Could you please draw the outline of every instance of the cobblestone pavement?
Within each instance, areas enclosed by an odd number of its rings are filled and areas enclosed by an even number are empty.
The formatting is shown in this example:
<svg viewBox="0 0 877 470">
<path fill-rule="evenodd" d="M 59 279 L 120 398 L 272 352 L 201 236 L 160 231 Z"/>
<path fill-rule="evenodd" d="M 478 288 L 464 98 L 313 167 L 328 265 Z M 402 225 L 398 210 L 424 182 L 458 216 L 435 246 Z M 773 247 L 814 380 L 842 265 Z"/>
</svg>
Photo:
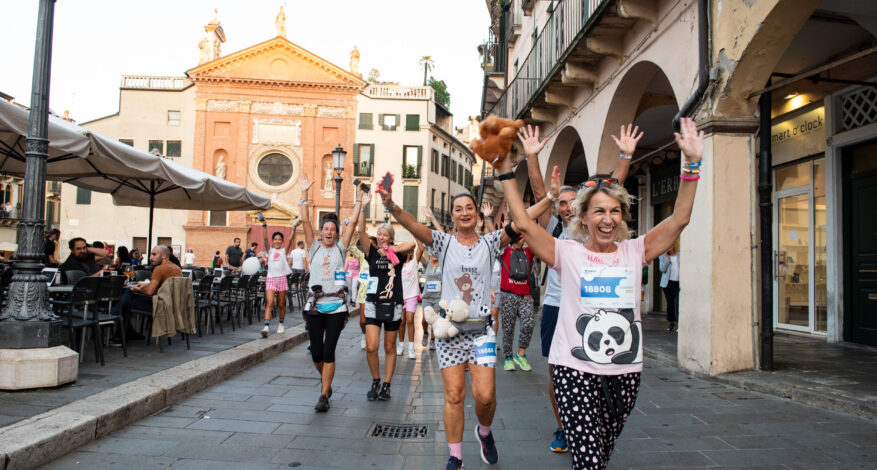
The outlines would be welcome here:
<svg viewBox="0 0 877 470">
<path fill-rule="evenodd" d="M 416 360 L 399 359 L 390 402 L 367 402 L 364 396 L 372 378 L 367 370 L 355 317 L 345 330 L 340 341 L 332 407 L 327 414 L 314 414 L 319 382 L 304 343 L 182 402 L 92 443 L 44 467 L 52 469 L 189 469 L 380 468 L 443 469 L 448 456 L 442 421 L 442 399 L 440 375 L 433 352 L 421 351 Z M 635 410 L 624 429 L 610 464 L 610 469 L 633 468 L 859 469 L 872 468 L 877 460 L 877 423 L 848 415 L 816 409 L 693 377 L 649 359 Z M 498 407 L 493 425 L 500 457 L 497 469 L 570 469 L 570 455 L 549 453 L 548 444 L 556 424 L 548 401 L 546 363 L 540 356 L 538 336 L 530 346 L 531 372 L 497 370 Z M 373 423 L 426 423 L 430 431 L 426 439 L 416 441 L 366 437 Z M 475 424 L 473 399 L 467 395 L 463 452 L 466 469 L 490 467 L 481 463 L 472 429 Z"/>
</svg>

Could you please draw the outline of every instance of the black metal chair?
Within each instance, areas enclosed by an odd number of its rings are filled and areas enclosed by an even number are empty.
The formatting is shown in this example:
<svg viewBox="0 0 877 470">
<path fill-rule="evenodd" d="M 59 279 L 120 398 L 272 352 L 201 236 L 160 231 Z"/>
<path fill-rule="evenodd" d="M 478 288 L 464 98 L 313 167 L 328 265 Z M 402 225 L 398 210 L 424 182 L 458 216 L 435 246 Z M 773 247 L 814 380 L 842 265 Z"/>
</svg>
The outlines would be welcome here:
<svg viewBox="0 0 877 470">
<path fill-rule="evenodd" d="M 87 276 L 86 272 L 79 270 L 68 270 L 63 272 L 64 279 L 67 285 L 74 285 L 81 279 Z"/>
<path fill-rule="evenodd" d="M 123 356 L 127 358 L 127 326 L 121 313 L 114 315 L 112 314 L 113 304 L 120 302 L 122 296 L 124 291 L 124 284 L 126 280 L 126 276 L 111 276 L 107 277 L 103 277 L 96 294 L 97 307 L 104 307 L 100 304 L 106 304 L 106 313 L 98 313 L 97 318 L 100 327 L 111 326 L 115 328 L 117 324 L 121 333 L 121 339 L 123 352 Z"/>
<path fill-rule="evenodd" d="M 69 333 L 70 346 L 76 350 L 76 330 L 81 330 L 82 334 L 81 345 L 78 349 L 81 363 L 84 346 L 86 329 L 91 329 L 95 351 L 96 361 L 104 365 L 104 359 L 101 344 L 102 343 L 100 326 L 97 320 L 97 312 L 95 308 L 96 294 L 104 278 L 96 277 L 84 277 L 75 284 L 69 299 L 65 300 L 53 300 L 52 303 L 61 310 L 61 317 Z"/>
<path fill-rule="evenodd" d="M 234 305 L 232 294 L 232 285 L 234 278 L 230 276 L 226 276 L 220 279 L 219 286 L 215 288 L 211 300 L 216 313 L 217 322 L 222 322 L 222 313 L 224 309 L 227 313 L 227 317 L 231 320 L 232 330 L 235 331 L 234 317 L 232 312 Z"/>
<path fill-rule="evenodd" d="M 247 291 L 250 275 L 243 274 L 237 278 L 232 287 L 233 299 L 235 314 L 238 318 L 238 322 L 239 326 L 242 325 L 243 316 L 247 313 L 247 297 L 248 299 Z"/>
<path fill-rule="evenodd" d="M 213 334 L 216 317 L 212 318 L 210 314 L 213 309 L 212 299 L 213 291 L 213 281 L 214 277 L 211 275 L 205 275 L 199 282 L 198 289 L 195 294 L 196 325 L 198 325 L 198 334 L 200 338 L 204 329 L 202 326 L 202 312 L 207 311 L 207 315 L 204 322 L 210 329 L 211 334 Z M 221 322 L 219 325 L 221 335 L 223 332 Z"/>
<path fill-rule="evenodd" d="M 136 283 L 137 282 L 141 282 L 151 278 L 152 272 L 149 270 L 144 269 L 142 270 L 138 270 L 134 272 L 135 276 L 134 275 Z"/>
</svg>

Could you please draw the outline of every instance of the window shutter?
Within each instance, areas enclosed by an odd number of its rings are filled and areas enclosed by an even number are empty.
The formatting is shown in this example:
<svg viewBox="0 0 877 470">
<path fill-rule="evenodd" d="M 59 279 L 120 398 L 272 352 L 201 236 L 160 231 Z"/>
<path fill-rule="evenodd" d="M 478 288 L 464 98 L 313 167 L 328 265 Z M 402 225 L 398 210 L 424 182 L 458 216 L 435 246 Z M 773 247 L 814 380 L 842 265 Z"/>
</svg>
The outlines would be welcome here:
<svg viewBox="0 0 877 470">
<path fill-rule="evenodd" d="M 376 144 L 370 144 L 370 151 L 368 169 L 367 174 L 361 176 L 366 176 L 370 177 L 373 176 L 374 168 L 375 145 Z"/>
<path fill-rule="evenodd" d="M 395 124 L 392 129 L 392 130 L 396 130 L 401 124 L 401 115 L 397 114 L 393 116 L 395 116 Z"/>
<path fill-rule="evenodd" d="M 385 125 L 385 114 L 379 114 L 379 124 L 383 131 L 384 130 L 388 130 L 388 129 Z"/>
<path fill-rule="evenodd" d="M 420 126 L 419 120 L 420 116 L 419 114 L 406 114 L 406 131 L 415 131 L 419 130 Z"/>
<path fill-rule="evenodd" d="M 76 204 L 85 205 L 89 205 L 91 202 L 91 191 L 83 188 L 77 187 Z"/>
<path fill-rule="evenodd" d="M 418 157 L 417 164 L 416 177 L 419 178 L 421 177 L 422 159 L 422 152 L 423 148 L 422 146 L 418 146 Z"/>
<path fill-rule="evenodd" d="M 360 119 L 359 124 L 359 129 L 366 129 L 370 130 L 373 129 L 373 113 L 360 113 L 359 116 Z"/>
<path fill-rule="evenodd" d="M 360 174 L 360 167 L 359 163 L 360 155 L 359 148 L 360 144 L 354 142 L 353 151 L 353 164 L 354 176 L 365 176 Z M 362 123 L 361 119 L 360 124 Z M 362 114 L 359 115 L 362 116 Z"/>
<path fill-rule="evenodd" d="M 419 186 L 404 186 L 403 191 L 403 209 L 411 214 L 416 218 L 418 217 L 418 198 Z"/>
</svg>

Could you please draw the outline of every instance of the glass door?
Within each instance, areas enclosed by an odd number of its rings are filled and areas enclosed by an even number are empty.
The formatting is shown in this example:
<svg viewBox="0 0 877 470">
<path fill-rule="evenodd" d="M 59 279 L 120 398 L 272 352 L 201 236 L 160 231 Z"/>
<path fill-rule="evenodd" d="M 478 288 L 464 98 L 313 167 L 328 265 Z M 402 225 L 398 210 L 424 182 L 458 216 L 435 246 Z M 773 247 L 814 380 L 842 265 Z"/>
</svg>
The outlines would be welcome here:
<svg viewBox="0 0 877 470">
<path fill-rule="evenodd" d="M 809 273 L 810 259 L 810 197 L 809 190 L 805 190 L 799 194 L 791 194 L 777 197 L 776 206 L 777 217 L 775 268 L 775 305 L 777 326 L 810 332 L 810 277 Z"/>
</svg>

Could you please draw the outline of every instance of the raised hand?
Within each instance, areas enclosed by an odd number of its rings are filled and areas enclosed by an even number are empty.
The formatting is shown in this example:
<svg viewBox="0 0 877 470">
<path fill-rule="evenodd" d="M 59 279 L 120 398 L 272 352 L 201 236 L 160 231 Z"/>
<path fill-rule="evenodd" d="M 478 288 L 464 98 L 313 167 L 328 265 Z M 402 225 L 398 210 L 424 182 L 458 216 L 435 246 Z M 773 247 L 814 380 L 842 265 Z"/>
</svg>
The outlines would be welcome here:
<svg viewBox="0 0 877 470">
<path fill-rule="evenodd" d="M 361 191 L 361 203 L 363 207 L 367 206 L 371 201 L 371 196 L 370 192 Z"/>
<path fill-rule="evenodd" d="M 701 160 L 703 156 L 704 144 L 704 135 L 703 131 L 698 131 L 697 126 L 693 119 L 689 118 L 682 118 L 680 125 L 680 132 L 674 134 L 676 142 L 683 154 L 683 157 L 686 162 L 696 162 Z"/>
<path fill-rule="evenodd" d="M 553 197 L 559 197 L 562 184 L 560 176 L 559 169 L 556 164 L 553 168 L 551 177 L 550 188 Z"/>
<path fill-rule="evenodd" d="M 636 148 L 637 144 L 642 137 L 644 133 L 639 131 L 638 126 L 634 127 L 632 123 L 626 126 L 622 124 L 620 132 L 620 138 L 613 135 L 611 136 L 621 153 L 632 156 Z"/>
<path fill-rule="evenodd" d="M 303 194 L 307 192 L 314 183 L 313 181 L 309 181 L 306 174 L 302 173 L 300 177 L 299 182 L 300 188 Z"/>
<path fill-rule="evenodd" d="M 484 201 L 481 208 L 483 213 L 485 217 L 488 217 L 492 216 L 494 209 L 491 203 L 487 201 Z"/>
<path fill-rule="evenodd" d="M 425 215 L 427 218 L 431 220 L 435 217 L 433 212 L 429 207 L 425 206 L 420 206 L 420 210 L 421 214 Z"/>
<path fill-rule="evenodd" d="M 527 124 L 526 128 L 521 128 L 518 133 L 518 137 L 523 145 L 525 155 L 537 155 L 544 147 L 548 139 L 548 137 L 540 141 L 540 131 L 538 125 L 533 130 L 533 126 Z"/>
<path fill-rule="evenodd" d="M 392 188 L 384 189 L 382 185 L 377 185 L 376 192 L 381 196 L 384 207 L 393 207 L 394 204 L 392 200 Z"/>
<path fill-rule="evenodd" d="M 294 228 L 298 226 L 302 221 L 300 217 L 295 217 L 291 222 L 291 226 Z"/>
</svg>

